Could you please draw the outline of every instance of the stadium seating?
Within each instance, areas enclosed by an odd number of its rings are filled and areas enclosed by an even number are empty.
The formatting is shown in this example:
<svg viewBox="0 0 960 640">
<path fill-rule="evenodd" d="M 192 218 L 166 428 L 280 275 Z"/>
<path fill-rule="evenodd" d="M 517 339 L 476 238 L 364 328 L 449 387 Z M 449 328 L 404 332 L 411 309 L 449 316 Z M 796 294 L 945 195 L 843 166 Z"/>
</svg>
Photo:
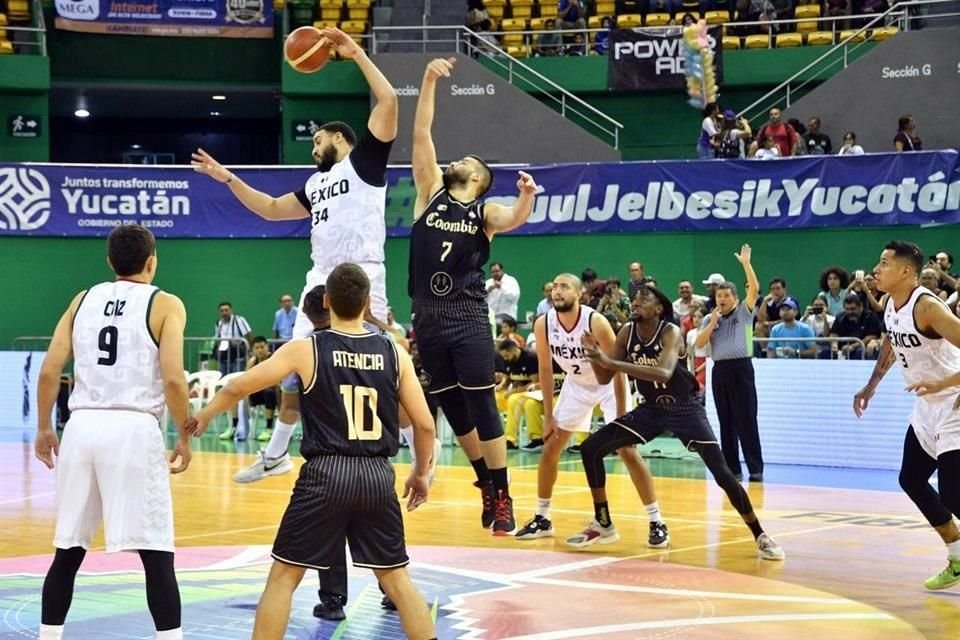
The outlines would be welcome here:
<svg viewBox="0 0 960 640">
<path fill-rule="evenodd" d="M 814 45 L 833 45 L 833 35 L 831 32 L 821 31 L 816 31 L 808 34 L 807 37 L 807 45 L 813 46 Z"/>
<path fill-rule="evenodd" d="M 607 0 L 597 0 L 595 14 L 600 17 L 607 16 L 614 16 L 616 7 L 615 2 Z"/>
<path fill-rule="evenodd" d="M 0 40 L 0 54 L 10 54 L 14 53 L 13 47 L 12 43 L 6 40 Z"/>
<path fill-rule="evenodd" d="M 350 21 L 354 21 L 367 22 L 370 17 L 370 8 L 372 0 L 347 0 L 347 10 Z"/>
<path fill-rule="evenodd" d="M 749 49 L 768 48 L 770 45 L 770 36 L 765 34 L 755 34 L 746 36 L 744 44 L 744 49 Z"/>
<path fill-rule="evenodd" d="M 506 33 L 502 38 L 502 45 L 507 48 L 514 46 L 523 45 L 525 36 L 521 33 Z"/>
<path fill-rule="evenodd" d="M 327 21 L 339 22 L 342 17 L 342 0 L 320 0 L 319 4 L 320 20 Z"/>
<path fill-rule="evenodd" d="M 511 18 L 502 20 L 500 29 L 503 31 L 521 31 L 526 30 L 527 22 L 525 18 Z"/>
<path fill-rule="evenodd" d="M 876 41 L 882 41 L 887 39 L 898 33 L 898 27 L 889 26 L 887 27 L 880 28 L 872 30 L 872 39 Z"/>
<path fill-rule="evenodd" d="M 10 22 L 28 22 L 31 18 L 31 14 L 30 3 L 26 0 L 8 0 L 7 5 L 7 10 L 6 15 Z"/>
<path fill-rule="evenodd" d="M 526 57 L 530 54 L 526 45 L 511 45 L 513 46 L 508 46 L 505 50 L 507 53 L 509 55 L 516 58 Z"/>
<path fill-rule="evenodd" d="M 647 17 L 646 25 L 649 27 L 665 26 L 669 24 L 670 16 L 668 13 L 650 13 Z"/>
<path fill-rule="evenodd" d="M 729 17 L 729 13 L 726 11 L 712 10 L 706 12 L 705 17 L 707 24 L 711 25 L 718 24 L 722 24 L 728 21 Z"/>
<path fill-rule="evenodd" d="M 533 9 L 533 0 L 510 0 L 511 14 L 513 18 L 522 18 L 527 19 L 532 17 Z"/>
<path fill-rule="evenodd" d="M 367 26 L 366 21 L 360 20 L 348 20 L 350 21 L 345 21 L 340 24 L 340 29 L 346 33 L 352 35 L 360 35 L 366 32 Z"/>
<path fill-rule="evenodd" d="M 795 8 L 795 15 L 796 19 L 817 18 L 821 16 L 820 7 L 818 4 L 810 4 L 808 5 L 800 5 Z"/>
<path fill-rule="evenodd" d="M 541 17 L 537 18 L 530 18 L 530 30 L 545 30 L 545 23 L 548 18 Z"/>
<path fill-rule="evenodd" d="M 722 36 L 722 49 L 740 49 L 741 45 L 740 38 L 736 36 Z"/>
<path fill-rule="evenodd" d="M 633 28 L 641 26 L 642 22 L 641 14 L 623 14 L 616 17 L 616 23 L 617 27 L 626 29 L 627 28 Z"/>
<path fill-rule="evenodd" d="M 558 14 L 558 6 L 556 2 L 550 3 L 540 2 L 539 9 L 540 17 L 544 18 L 551 17 L 556 18 Z"/>
<path fill-rule="evenodd" d="M 338 26 L 338 22 L 334 20 L 322 20 L 313 22 L 313 26 L 318 29 L 331 28 L 335 28 Z"/>
<path fill-rule="evenodd" d="M 850 30 L 845 30 L 840 32 L 838 42 L 842 42 L 850 38 L 850 42 L 864 42 L 866 39 L 866 31 Z"/>
<path fill-rule="evenodd" d="M 812 32 L 818 30 L 818 22 L 814 21 L 804 21 L 796 23 L 796 28 L 797 32 L 801 33 Z"/>
<path fill-rule="evenodd" d="M 799 47 L 803 46 L 803 35 L 800 33 L 785 33 L 777 36 L 776 41 L 776 47 L 780 48 L 793 47 Z"/>
</svg>

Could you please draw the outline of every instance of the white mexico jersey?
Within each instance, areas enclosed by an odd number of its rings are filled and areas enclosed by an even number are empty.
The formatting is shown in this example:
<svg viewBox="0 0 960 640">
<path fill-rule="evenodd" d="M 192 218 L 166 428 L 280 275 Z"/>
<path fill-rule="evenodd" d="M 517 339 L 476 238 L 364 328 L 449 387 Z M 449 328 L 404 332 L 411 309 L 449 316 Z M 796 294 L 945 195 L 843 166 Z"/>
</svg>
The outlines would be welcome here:
<svg viewBox="0 0 960 640">
<path fill-rule="evenodd" d="M 573 379 L 582 384 L 595 386 L 599 385 L 581 342 L 584 331 L 589 331 L 592 315 L 597 312 L 590 307 L 581 304 L 578 318 L 574 326 L 568 331 L 559 321 L 557 311 L 552 308 L 546 313 L 546 321 L 547 339 L 553 360 L 559 365 L 567 375 L 567 379 Z"/>
<path fill-rule="evenodd" d="M 326 275 L 341 263 L 380 263 L 384 262 L 386 185 L 378 186 L 370 185 L 360 177 L 351 161 L 352 153 L 336 164 L 327 172 L 317 172 L 308 179 L 305 186 L 305 193 L 310 203 L 311 221 L 311 257 L 316 269 Z"/>
<path fill-rule="evenodd" d="M 920 332 L 915 324 L 914 311 L 918 300 L 923 296 L 929 296 L 939 304 L 945 304 L 926 287 L 917 286 L 906 303 L 897 310 L 892 299 L 888 299 L 884 313 L 884 318 L 886 330 L 904 378 L 908 384 L 927 379 L 942 379 L 960 371 L 960 350 L 945 339 L 938 337 L 929 337 Z M 940 392 L 919 398 L 934 401 L 956 398 L 957 388 L 950 388 Z"/>
<path fill-rule="evenodd" d="M 75 386 L 69 400 L 70 410 L 95 409 L 118 409 L 143 412 L 159 417 L 163 414 L 165 400 L 159 362 L 158 344 L 149 330 L 149 310 L 159 288 L 146 284 L 120 280 L 96 285 L 90 288 L 82 300 L 74 318 L 72 334 Z"/>
</svg>

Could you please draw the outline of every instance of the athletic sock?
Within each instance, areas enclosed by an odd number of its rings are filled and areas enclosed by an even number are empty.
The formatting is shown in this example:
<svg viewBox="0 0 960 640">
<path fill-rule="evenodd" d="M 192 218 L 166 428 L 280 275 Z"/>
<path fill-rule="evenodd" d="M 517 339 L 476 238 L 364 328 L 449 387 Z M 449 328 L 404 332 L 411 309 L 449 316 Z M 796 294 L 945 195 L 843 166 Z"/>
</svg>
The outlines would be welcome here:
<svg viewBox="0 0 960 640">
<path fill-rule="evenodd" d="M 274 418 L 267 418 L 266 421 L 266 429 L 269 430 L 273 429 L 274 425 Z"/>
<path fill-rule="evenodd" d="M 296 425 L 282 422 L 278 420 L 264 453 L 264 457 L 269 458 L 278 458 L 283 456 L 288 450 L 292 433 Z"/>
<path fill-rule="evenodd" d="M 960 539 L 951 543 L 947 543 L 946 545 L 948 553 L 948 557 L 955 560 L 960 560 Z"/>
<path fill-rule="evenodd" d="M 754 520 L 753 522 L 748 522 L 746 523 L 749 528 L 755 539 L 759 538 L 764 532 L 758 520 Z"/>
<path fill-rule="evenodd" d="M 549 498 L 546 499 L 537 497 L 536 515 L 548 519 L 550 518 L 550 509 L 552 500 Z"/>
<path fill-rule="evenodd" d="M 507 468 L 504 467 L 499 469 L 490 469 L 489 471 L 495 491 L 502 493 L 503 497 L 509 497 L 508 475 Z"/>
<path fill-rule="evenodd" d="M 662 522 L 662 520 L 659 508 L 658 502 L 655 501 L 645 506 L 646 510 L 648 514 L 649 521 L 652 523 L 658 523 Z"/>
<path fill-rule="evenodd" d="M 64 625 L 49 625 L 41 624 L 39 631 L 39 640 L 61 640 L 63 633 Z"/>
<path fill-rule="evenodd" d="M 596 521 L 603 527 L 610 527 L 612 524 L 607 501 L 602 502 L 595 502 L 594 505 Z"/>
<path fill-rule="evenodd" d="M 472 465 L 479 483 L 483 484 L 491 481 L 491 474 L 489 469 L 488 469 L 484 458 L 481 457 L 476 460 L 471 460 L 471 465 Z"/>
<path fill-rule="evenodd" d="M 412 424 L 411 426 L 400 428 L 399 432 L 400 431 L 409 447 L 411 458 L 412 463 L 416 463 L 416 453 L 414 443 L 414 437 Z"/>
<path fill-rule="evenodd" d="M 183 633 L 182 628 L 178 628 L 156 632 L 156 640 L 183 640 Z"/>
</svg>

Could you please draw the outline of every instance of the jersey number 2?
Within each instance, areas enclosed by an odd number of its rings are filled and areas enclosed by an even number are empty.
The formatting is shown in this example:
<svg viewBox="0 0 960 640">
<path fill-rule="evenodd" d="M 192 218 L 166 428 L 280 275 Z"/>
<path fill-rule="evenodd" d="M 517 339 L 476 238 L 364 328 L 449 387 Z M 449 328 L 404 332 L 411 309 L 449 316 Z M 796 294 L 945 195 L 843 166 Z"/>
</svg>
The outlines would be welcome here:
<svg viewBox="0 0 960 640">
<path fill-rule="evenodd" d="M 118 329 L 114 326 L 106 326 L 100 332 L 98 338 L 98 344 L 99 350 L 105 354 L 100 356 L 97 361 L 98 365 L 111 366 L 115 364 L 117 360 Z"/>
<path fill-rule="evenodd" d="M 342 396 L 348 423 L 348 439 L 353 440 L 379 440 L 382 436 L 382 423 L 376 412 L 378 395 L 376 389 L 368 387 L 348 385 L 340 385 L 340 392 Z M 366 408 L 372 417 L 372 424 L 368 425 L 366 421 Z"/>
</svg>

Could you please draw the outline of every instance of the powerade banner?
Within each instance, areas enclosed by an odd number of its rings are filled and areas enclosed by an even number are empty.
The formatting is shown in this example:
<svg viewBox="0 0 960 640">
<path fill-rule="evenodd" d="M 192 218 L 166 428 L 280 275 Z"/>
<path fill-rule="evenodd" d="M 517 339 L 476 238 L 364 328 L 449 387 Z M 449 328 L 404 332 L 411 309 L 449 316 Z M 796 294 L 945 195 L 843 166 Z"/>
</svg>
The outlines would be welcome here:
<svg viewBox="0 0 960 640">
<path fill-rule="evenodd" d="M 738 160 L 605 163 L 525 167 L 542 187 L 528 222 L 513 233 L 534 234 L 779 229 L 883 225 L 918 225 L 960 222 L 960 161 L 955 151 L 806 157 L 770 161 Z M 225 186 L 188 168 L 30 164 L 0 164 L 0 234 L 43 236 L 101 236 L 123 223 L 138 223 L 151 228 L 158 237 L 256 238 L 269 237 L 308 237 L 313 219 L 271 223 L 247 211 Z M 391 168 L 387 174 L 386 226 L 389 237 L 409 236 L 415 192 L 409 168 Z M 237 169 L 235 173 L 255 188 L 277 196 L 301 189 L 314 169 L 299 167 Z M 516 168 L 497 168 L 488 201 L 511 205 L 516 198 Z M 336 194 L 326 194 L 318 206 L 328 207 Z"/>
<path fill-rule="evenodd" d="M 55 22 L 57 28 L 72 31 L 132 35 L 257 38 L 273 38 L 273 0 L 55 0 L 57 15 Z"/>
<path fill-rule="evenodd" d="M 612 30 L 610 34 L 608 77 L 608 88 L 612 90 L 625 91 L 676 89 L 685 89 L 684 62 L 684 47 L 682 30 L 678 27 L 662 29 Z M 723 83 L 723 68 L 720 26 L 715 25 L 707 28 L 709 46 L 714 54 L 717 84 Z"/>
</svg>

